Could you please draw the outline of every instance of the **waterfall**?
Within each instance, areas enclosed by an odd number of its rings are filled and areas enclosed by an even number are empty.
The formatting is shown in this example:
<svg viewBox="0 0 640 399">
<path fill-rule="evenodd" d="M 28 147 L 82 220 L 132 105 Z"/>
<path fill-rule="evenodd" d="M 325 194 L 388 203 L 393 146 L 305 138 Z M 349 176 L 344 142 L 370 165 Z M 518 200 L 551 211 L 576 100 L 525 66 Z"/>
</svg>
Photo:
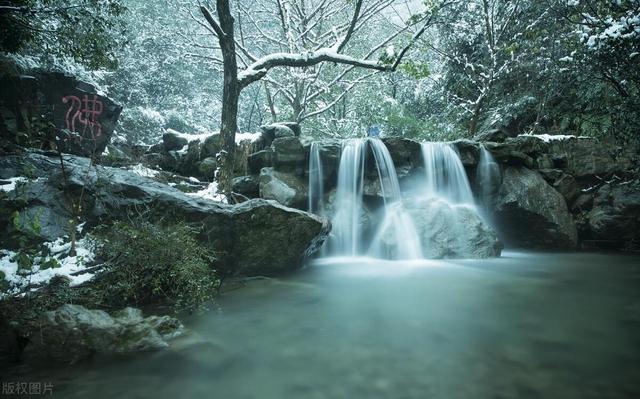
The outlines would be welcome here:
<svg viewBox="0 0 640 399">
<path fill-rule="evenodd" d="M 495 190 L 500 182 L 501 176 L 500 167 L 491 154 L 482 144 L 480 150 L 480 154 L 478 166 L 476 172 L 476 185 L 478 188 L 478 192 L 481 205 L 486 218 L 490 214 L 490 210 L 492 202 L 492 198 Z"/>
<path fill-rule="evenodd" d="M 473 205 L 474 203 L 472 191 L 463 165 L 456 150 L 449 143 L 423 142 L 421 147 L 425 169 L 425 176 L 423 192 L 426 197 L 436 197 L 444 199 L 452 204 L 460 204 Z"/>
<path fill-rule="evenodd" d="M 420 245 L 412 222 L 402 208 L 400 187 L 394 164 L 388 150 L 381 140 L 373 138 L 348 140 L 343 143 L 338 172 L 338 181 L 332 221 L 333 237 L 330 243 L 332 254 L 354 256 L 368 253 L 374 256 L 397 259 L 415 259 L 421 257 Z M 363 191 L 365 160 L 369 148 L 371 151 L 380 187 L 380 191 L 384 204 L 379 217 L 382 222 L 376 223 L 368 219 L 375 216 L 368 213 L 364 206 Z M 372 241 L 367 248 L 364 228 L 367 224 L 380 226 L 376 228 L 371 226 L 374 232 Z"/>
<path fill-rule="evenodd" d="M 333 239 L 331 243 L 332 250 L 335 254 L 356 256 L 360 254 L 361 238 L 361 220 L 364 211 L 363 206 L 364 152 L 366 141 L 361 139 L 351 139 L 343 142 L 338 172 L 338 178 L 337 189 L 334 207 L 334 215 L 332 219 L 333 233 Z"/>
<path fill-rule="evenodd" d="M 369 248 L 370 255 L 377 257 L 396 259 L 418 259 L 422 257 L 421 246 L 413 222 L 406 212 L 402 203 L 402 196 L 398 179 L 394 164 L 389 151 L 380 139 L 369 139 L 375 162 L 379 180 L 381 184 L 381 192 L 384 202 L 384 215 Z"/>
<path fill-rule="evenodd" d="M 320 214 L 324 213 L 323 205 L 324 189 L 324 177 L 322 164 L 320 156 L 320 147 L 319 143 L 313 142 L 310 147 L 309 164 L 309 178 L 308 201 L 308 211 L 313 213 Z"/>
<path fill-rule="evenodd" d="M 411 177 L 418 188 L 403 195 L 392 157 L 384 143 L 377 138 L 343 140 L 338 168 L 336 190 L 326 196 L 327 202 L 323 204 L 324 196 L 323 174 L 320 156 L 320 145 L 315 143 L 310 147 L 309 164 L 309 210 L 331 215 L 332 230 L 325 253 L 334 256 L 369 256 L 386 259 L 422 259 L 423 255 L 445 257 L 454 254 L 458 256 L 474 256 L 478 254 L 495 253 L 495 244 L 478 215 L 467 175 L 457 150 L 449 143 L 421 143 L 425 172 Z M 485 232 L 488 239 L 482 239 Z"/>
</svg>

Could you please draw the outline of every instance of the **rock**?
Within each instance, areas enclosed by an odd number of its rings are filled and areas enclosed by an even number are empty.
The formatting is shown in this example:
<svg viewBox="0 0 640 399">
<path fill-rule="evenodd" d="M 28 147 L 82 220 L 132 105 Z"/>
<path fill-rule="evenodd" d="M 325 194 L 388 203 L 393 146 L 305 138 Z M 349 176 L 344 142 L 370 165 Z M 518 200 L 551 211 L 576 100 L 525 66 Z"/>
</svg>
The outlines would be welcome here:
<svg viewBox="0 0 640 399">
<path fill-rule="evenodd" d="M 199 167 L 201 152 L 201 143 L 196 140 L 188 143 L 188 145 L 186 153 L 182 154 L 176 151 L 169 152 L 170 155 L 177 160 L 177 165 L 173 168 L 166 168 L 186 176 L 198 176 L 202 177 L 199 172 Z"/>
<path fill-rule="evenodd" d="M 222 136 L 219 134 L 213 134 L 207 137 L 202 144 L 200 158 L 204 159 L 208 157 L 212 157 L 215 158 L 222 148 L 223 144 Z"/>
<path fill-rule="evenodd" d="M 418 167 L 422 165 L 421 145 L 416 141 L 398 137 L 390 137 L 382 139 L 390 154 L 396 167 L 401 167 L 404 165 L 410 165 L 413 167 Z"/>
<path fill-rule="evenodd" d="M 110 140 L 121 112 L 122 107 L 109 98 L 99 94 L 95 87 L 72 76 L 57 72 L 27 72 L 22 75 L 9 73 L 0 77 L 0 115 L 0 135 L 20 143 L 19 133 L 29 134 L 49 124 L 55 126 L 50 139 L 54 139 L 54 134 L 60 138 L 59 144 L 64 152 L 87 156 L 102 154 Z M 41 147 L 50 144 L 42 142 Z"/>
<path fill-rule="evenodd" d="M 30 363 L 55 363 L 72 364 L 86 359 L 96 354 L 119 354 L 166 349 L 170 346 L 167 341 L 183 334 L 185 329 L 179 321 L 168 316 L 143 318 L 140 309 L 127 308 L 111 316 L 102 310 L 91 310 L 79 305 L 66 304 L 54 311 L 45 312 L 23 353 L 23 359 Z"/>
<path fill-rule="evenodd" d="M 305 182 L 293 174 L 289 173 L 276 171 L 272 168 L 263 168 L 260 174 L 259 181 L 259 190 L 261 198 L 275 200 L 283 205 L 298 208 L 305 208 L 308 196 L 308 188 Z"/>
<path fill-rule="evenodd" d="M 502 144 L 494 143 L 485 143 L 485 147 L 497 161 L 499 163 L 511 165 L 522 165 L 530 167 L 534 167 L 534 160 L 524 152 L 520 150 L 512 143 L 506 143 Z"/>
<path fill-rule="evenodd" d="M 594 199 L 592 194 L 586 193 L 581 193 L 577 198 L 571 206 L 571 210 L 574 212 L 585 211 L 591 210 L 593 206 L 593 201 Z"/>
<path fill-rule="evenodd" d="M 213 180 L 217 166 L 217 160 L 212 157 L 207 157 L 201 161 L 198 165 L 198 175 L 207 179 L 208 180 Z"/>
<path fill-rule="evenodd" d="M 340 140 L 324 140 L 319 143 L 319 154 L 323 172 L 326 187 L 334 187 L 337 183 L 337 171 L 340 159 L 342 146 Z M 308 158 L 310 151 L 311 144 L 309 142 L 304 148 L 306 157 L 304 169 L 308 173 L 309 162 Z"/>
<path fill-rule="evenodd" d="M 250 173 L 255 174 L 259 174 L 262 168 L 269 167 L 273 167 L 274 154 L 271 149 L 265 149 L 267 150 L 262 150 L 249 155 L 247 162 L 248 162 L 248 169 Z"/>
<path fill-rule="evenodd" d="M 565 199 L 568 204 L 570 204 L 580 195 L 581 191 L 580 186 L 576 180 L 572 175 L 568 174 L 563 174 L 553 185 L 554 189 L 560 193 Z"/>
<path fill-rule="evenodd" d="M 564 249 L 572 249 L 576 247 L 577 241 L 577 235 L 576 228 L 563 197 L 556 191 L 536 172 L 523 167 L 505 167 L 503 174 L 503 181 L 495 197 L 494 218 L 503 239 L 507 244 L 525 248 Z"/>
<path fill-rule="evenodd" d="M 640 181 L 636 181 L 614 184 L 606 184 L 599 188 L 594 197 L 592 210 L 587 214 L 591 240 L 604 241 L 613 241 L 621 244 L 633 242 L 637 245 L 640 240 Z"/>
<path fill-rule="evenodd" d="M 180 133 L 175 131 L 169 130 L 163 134 L 163 148 L 165 152 L 181 150 L 185 146 L 188 144 L 188 140 L 186 138 L 182 137 Z"/>
<path fill-rule="evenodd" d="M 628 170 L 632 165 L 631 157 L 628 151 L 613 143 L 601 142 L 593 138 L 585 138 L 581 137 L 561 140 L 552 140 L 548 145 L 548 151 L 557 164 L 563 168 L 565 172 L 571 174 L 576 178 L 587 177 L 595 175 L 606 175 L 616 173 L 622 173 Z"/>
<path fill-rule="evenodd" d="M 232 182 L 232 188 L 234 193 L 240 194 L 248 198 L 257 198 L 260 196 L 259 183 L 259 179 L 252 175 L 247 175 L 234 178 Z"/>
<path fill-rule="evenodd" d="M 281 137 L 274 140 L 271 146 L 274 154 L 273 163 L 274 161 L 274 167 L 304 168 L 306 160 L 306 155 L 303 146 L 297 137 Z"/>
<path fill-rule="evenodd" d="M 450 144 L 456 149 L 460 157 L 461 162 L 465 167 L 474 166 L 478 164 L 480 156 L 480 148 L 478 144 L 469 140 L 462 139 L 454 141 Z"/>
<path fill-rule="evenodd" d="M 287 121 L 289 122 L 280 122 L 278 123 L 287 127 L 292 130 L 295 136 L 296 137 L 300 137 L 302 132 L 301 126 L 299 123 L 295 122 Z"/>
<path fill-rule="evenodd" d="M 328 235 L 330 225 L 328 221 L 312 214 L 277 205 L 274 201 L 252 200 L 236 206 L 234 210 L 234 234 L 238 237 L 233 249 L 235 254 L 239 257 L 237 269 L 243 274 L 251 276 L 259 275 L 272 276 L 293 270 L 299 267 L 303 260 L 318 250 Z"/>
<path fill-rule="evenodd" d="M 270 145 L 274 140 L 278 138 L 289 137 L 299 137 L 301 134 L 301 128 L 299 124 L 295 122 L 279 122 L 276 123 L 260 126 L 260 129 L 263 134 L 264 141 L 266 146 Z"/>
<path fill-rule="evenodd" d="M 173 220 L 186 222 L 198 229 L 200 238 L 221 254 L 221 261 L 232 273 L 269 275 L 273 272 L 296 269 L 302 265 L 303 260 L 319 246 L 328 234 L 329 226 L 326 221 L 308 213 L 284 207 L 273 201 L 254 199 L 239 205 L 228 205 L 187 195 L 176 189 L 123 169 L 98 166 L 89 167 L 89 159 L 72 156 L 65 156 L 69 192 L 77 194 L 84 191 L 81 217 L 88 229 L 93 226 L 118 220 L 129 220 L 130 214 L 145 209 L 148 213 L 149 218 L 161 217 L 167 222 Z M 32 151 L 19 155 L 0 156 L 0 180 L 23 175 L 32 170 L 33 178 L 16 189 L 0 196 L 0 208 L 7 211 L 0 213 L 0 225 L 11 225 L 10 215 L 17 210 L 20 214 L 38 215 L 41 226 L 51 226 L 36 233 L 40 240 L 51 241 L 66 233 L 70 216 L 65 195 L 62 189 L 64 185 L 57 154 Z M 0 231 L 0 245 L 7 249 L 11 243 L 6 228 Z M 247 250 L 247 242 L 260 247 Z M 253 257 L 265 253 L 271 254 L 263 259 Z M 283 243 L 287 243 L 287 251 L 282 251 Z M 247 228 L 243 223 L 250 223 L 251 229 Z M 38 213 L 38 208 L 49 212 Z M 277 220 L 283 224 L 277 224 L 271 220 Z"/>
<path fill-rule="evenodd" d="M 472 138 L 473 140 L 479 142 L 503 142 L 511 136 L 503 130 L 499 129 L 491 129 L 478 134 Z"/>
<path fill-rule="evenodd" d="M 474 208 L 466 205 L 453 205 L 441 199 L 431 198 L 427 199 L 405 201 L 404 205 L 413 222 L 422 245 L 423 257 L 431 259 L 456 258 L 487 258 L 500 256 L 503 246 L 493 229 L 486 223 L 482 219 Z"/>
</svg>

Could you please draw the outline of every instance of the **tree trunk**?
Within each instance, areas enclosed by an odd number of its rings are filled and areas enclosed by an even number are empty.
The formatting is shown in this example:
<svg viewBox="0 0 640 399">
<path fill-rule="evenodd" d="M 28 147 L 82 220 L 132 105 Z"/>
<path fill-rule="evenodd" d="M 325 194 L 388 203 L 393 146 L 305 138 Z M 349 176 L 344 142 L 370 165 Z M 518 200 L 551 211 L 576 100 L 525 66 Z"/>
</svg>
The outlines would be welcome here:
<svg viewBox="0 0 640 399">
<path fill-rule="evenodd" d="M 237 77 L 238 71 L 234 35 L 234 20 L 231 14 L 229 0 L 217 0 L 217 10 L 221 28 L 225 35 L 219 35 L 219 41 L 223 57 L 224 75 L 223 99 L 221 122 L 221 132 L 223 144 L 221 153 L 219 155 L 218 190 L 231 200 L 232 184 L 235 156 L 235 137 L 237 129 L 237 120 L 239 97 L 241 89 Z"/>
</svg>

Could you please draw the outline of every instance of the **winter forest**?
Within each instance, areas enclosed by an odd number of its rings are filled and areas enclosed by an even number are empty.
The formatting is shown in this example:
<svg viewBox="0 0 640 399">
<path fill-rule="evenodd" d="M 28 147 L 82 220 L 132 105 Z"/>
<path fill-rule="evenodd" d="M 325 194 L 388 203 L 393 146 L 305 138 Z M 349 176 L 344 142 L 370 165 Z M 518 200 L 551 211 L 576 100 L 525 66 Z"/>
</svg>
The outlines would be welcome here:
<svg viewBox="0 0 640 399">
<path fill-rule="evenodd" d="M 0 398 L 45 395 L 64 398 L 378 398 L 539 398 L 640 398 L 640 257 L 640 0 L 0 0 Z"/>
</svg>

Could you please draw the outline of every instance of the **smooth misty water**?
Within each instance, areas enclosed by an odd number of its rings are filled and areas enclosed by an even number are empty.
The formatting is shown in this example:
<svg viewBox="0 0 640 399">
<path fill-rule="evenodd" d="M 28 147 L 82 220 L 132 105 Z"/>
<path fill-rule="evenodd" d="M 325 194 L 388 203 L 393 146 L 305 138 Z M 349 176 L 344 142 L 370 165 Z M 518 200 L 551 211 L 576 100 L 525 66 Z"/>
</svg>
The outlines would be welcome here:
<svg viewBox="0 0 640 399">
<path fill-rule="evenodd" d="M 640 398 L 640 256 L 585 254 L 533 254 L 507 253 L 503 258 L 483 261 L 425 261 L 413 263 L 364 260 L 322 261 L 286 279 L 251 282 L 247 287 L 226 293 L 219 300 L 220 310 L 193 319 L 189 325 L 204 342 L 189 338 L 169 352 L 144 355 L 107 364 L 96 363 L 38 374 L 10 375 L 10 380 L 54 381 L 54 396 L 69 398 L 319 398 L 440 398 L 445 399 L 514 398 L 586 399 L 593 398 Z"/>
</svg>

